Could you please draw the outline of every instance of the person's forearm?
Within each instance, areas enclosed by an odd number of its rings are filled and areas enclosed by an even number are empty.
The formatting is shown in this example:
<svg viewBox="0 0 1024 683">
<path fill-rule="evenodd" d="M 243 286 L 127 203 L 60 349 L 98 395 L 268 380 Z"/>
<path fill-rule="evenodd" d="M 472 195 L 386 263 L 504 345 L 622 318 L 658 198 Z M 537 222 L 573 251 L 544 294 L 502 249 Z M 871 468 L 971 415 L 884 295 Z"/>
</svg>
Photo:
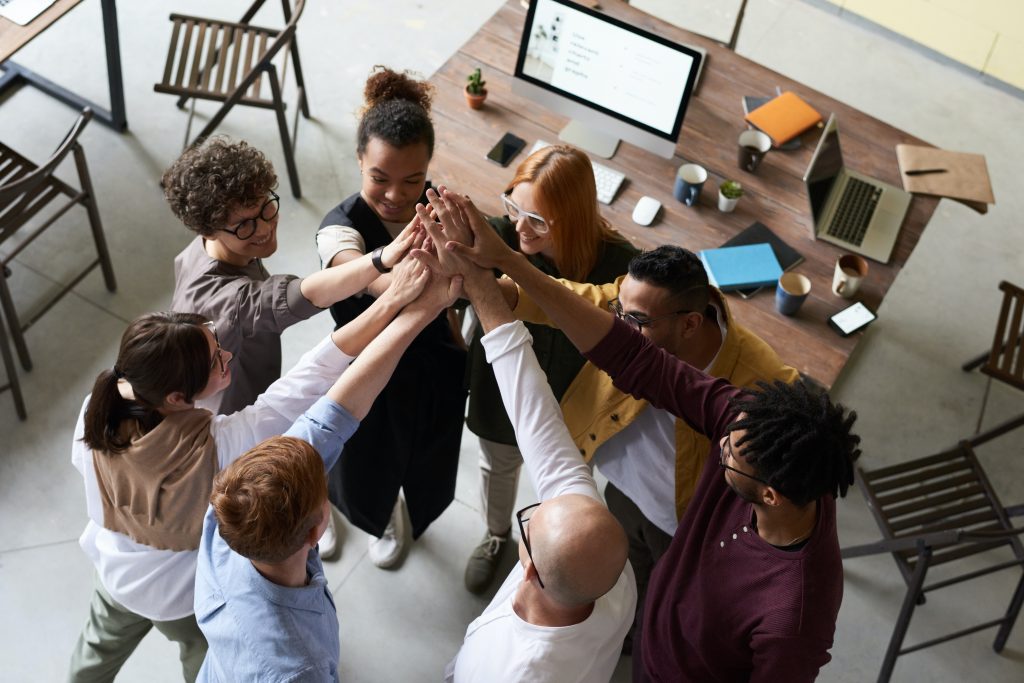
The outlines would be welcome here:
<svg viewBox="0 0 1024 683">
<path fill-rule="evenodd" d="M 365 289 L 378 278 L 379 273 L 373 265 L 369 255 L 364 255 L 336 266 L 330 267 L 309 275 L 301 281 L 300 290 L 304 297 L 316 306 L 326 308 Z"/>
<path fill-rule="evenodd" d="M 493 277 L 489 271 L 481 271 L 473 274 L 467 274 L 464 283 L 464 289 L 470 301 L 484 331 L 489 332 L 501 325 L 515 320 L 505 294 L 498 281 Z M 511 285 L 515 290 L 515 284 L 506 279 Z"/>
<path fill-rule="evenodd" d="M 360 421 L 366 416 L 380 392 L 388 382 L 405 350 L 412 341 L 437 315 L 422 308 L 408 307 L 368 344 L 349 368 L 337 381 L 328 392 L 327 396 L 343 407 Z"/>
<path fill-rule="evenodd" d="M 597 344 L 611 329 L 614 318 L 611 313 L 596 306 L 560 284 L 531 265 L 521 253 L 511 252 L 499 263 L 499 268 L 519 285 L 548 316 L 555 327 L 559 328 L 582 353 L 587 352 Z"/>
<path fill-rule="evenodd" d="M 332 340 L 342 352 L 350 356 L 358 356 L 375 337 L 380 334 L 401 310 L 401 306 L 392 296 L 385 294 L 377 299 L 357 317 L 332 333 Z"/>
</svg>

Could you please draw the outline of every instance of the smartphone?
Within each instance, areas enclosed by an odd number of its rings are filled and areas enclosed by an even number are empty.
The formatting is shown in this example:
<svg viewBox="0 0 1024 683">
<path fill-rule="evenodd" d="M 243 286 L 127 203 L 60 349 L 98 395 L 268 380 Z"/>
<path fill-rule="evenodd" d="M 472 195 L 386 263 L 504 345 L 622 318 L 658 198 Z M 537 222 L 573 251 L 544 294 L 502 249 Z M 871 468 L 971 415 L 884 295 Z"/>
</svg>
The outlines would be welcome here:
<svg viewBox="0 0 1024 683">
<path fill-rule="evenodd" d="M 877 316 L 861 303 L 858 302 L 830 317 L 828 320 L 830 327 L 837 331 L 841 336 L 845 337 L 862 329 L 875 320 Z"/>
<path fill-rule="evenodd" d="M 508 165 L 511 161 L 525 146 L 526 142 L 522 139 L 507 131 L 504 135 L 487 154 L 487 158 L 504 167 Z"/>
</svg>

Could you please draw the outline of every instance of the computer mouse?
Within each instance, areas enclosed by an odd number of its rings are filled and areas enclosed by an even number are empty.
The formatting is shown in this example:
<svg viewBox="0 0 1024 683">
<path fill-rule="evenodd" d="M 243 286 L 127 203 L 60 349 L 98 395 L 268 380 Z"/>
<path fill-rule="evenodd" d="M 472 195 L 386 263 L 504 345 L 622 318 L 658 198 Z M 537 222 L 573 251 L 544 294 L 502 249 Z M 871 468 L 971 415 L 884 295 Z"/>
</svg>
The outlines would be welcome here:
<svg viewBox="0 0 1024 683">
<path fill-rule="evenodd" d="M 632 220 L 636 223 L 642 226 L 648 226 L 653 222 L 660 210 L 662 205 L 657 199 L 649 196 L 643 196 L 638 201 L 632 214 Z"/>
</svg>

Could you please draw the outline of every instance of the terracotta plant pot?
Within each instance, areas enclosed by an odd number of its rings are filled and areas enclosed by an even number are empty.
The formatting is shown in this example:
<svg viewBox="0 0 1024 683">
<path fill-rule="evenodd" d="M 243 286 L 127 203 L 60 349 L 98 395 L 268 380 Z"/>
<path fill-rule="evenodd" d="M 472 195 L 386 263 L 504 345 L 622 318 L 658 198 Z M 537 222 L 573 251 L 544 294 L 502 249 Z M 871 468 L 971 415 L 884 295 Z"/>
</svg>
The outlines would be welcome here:
<svg viewBox="0 0 1024 683">
<path fill-rule="evenodd" d="M 471 94 L 467 88 L 465 91 L 465 96 L 468 104 L 471 109 L 477 110 L 481 109 L 487 96 L 487 92 L 486 88 L 479 94 Z"/>
</svg>

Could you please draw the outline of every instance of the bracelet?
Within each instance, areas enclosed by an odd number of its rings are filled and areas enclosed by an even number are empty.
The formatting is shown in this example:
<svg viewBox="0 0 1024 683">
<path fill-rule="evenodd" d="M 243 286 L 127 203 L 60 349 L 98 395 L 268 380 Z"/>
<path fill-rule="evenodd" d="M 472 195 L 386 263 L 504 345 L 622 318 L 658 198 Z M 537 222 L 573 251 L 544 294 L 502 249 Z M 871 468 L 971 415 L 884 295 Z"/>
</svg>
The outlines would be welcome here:
<svg viewBox="0 0 1024 683">
<path fill-rule="evenodd" d="M 371 260 L 373 265 L 379 273 L 383 274 L 391 272 L 391 268 L 385 267 L 382 260 L 382 256 L 384 248 L 383 246 L 374 249 L 371 253 Z"/>
</svg>

